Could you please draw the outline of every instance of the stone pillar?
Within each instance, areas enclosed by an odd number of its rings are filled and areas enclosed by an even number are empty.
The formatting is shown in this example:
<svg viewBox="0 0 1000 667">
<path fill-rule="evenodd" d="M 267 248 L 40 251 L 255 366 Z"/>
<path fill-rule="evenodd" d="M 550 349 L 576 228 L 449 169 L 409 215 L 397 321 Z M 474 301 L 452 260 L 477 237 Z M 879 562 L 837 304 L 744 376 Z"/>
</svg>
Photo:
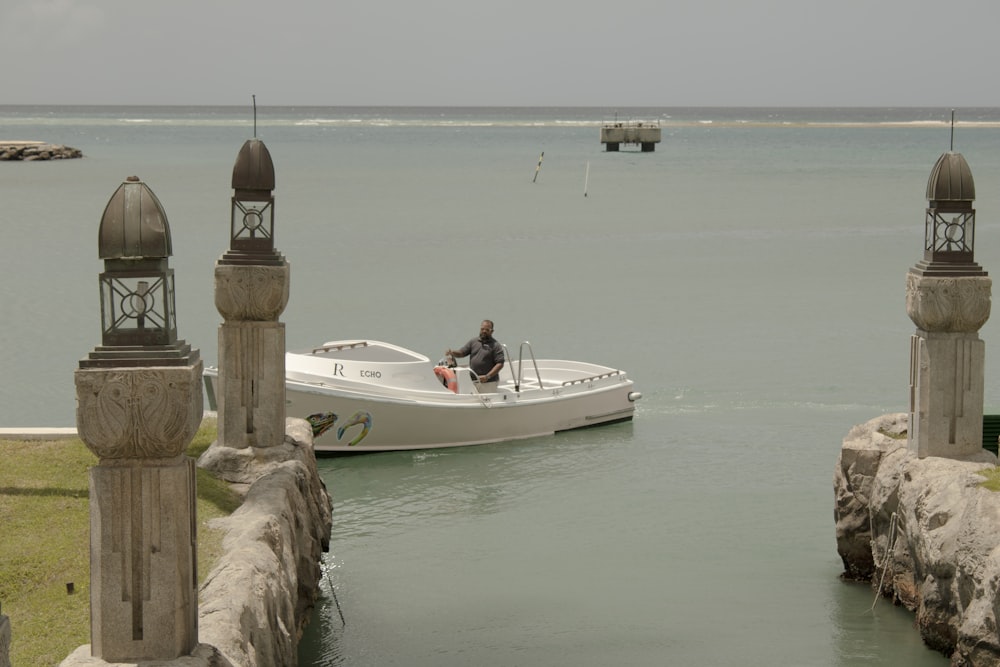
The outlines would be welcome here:
<svg viewBox="0 0 1000 667">
<path fill-rule="evenodd" d="M 976 334 L 990 315 L 991 280 L 988 276 L 935 278 L 912 274 L 907 275 L 907 313 L 918 328 L 911 340 L 909 447 L 921 458 L 932 456 L 966 457 L 982 450 L 985 344 Z"/>
<path fill-rule="evenodd" d="M 215 304 L 225 321 L 219 328 L 218 342 L 219 364 L 218 393 L 218 439 L 221 444 L 232 448 L 262 447 L 280 444 L 284 441 L 286 412 L 285 405 L 285 324 L 276 320 L 289 300 L 289 267 L 287 263 L 276 266 L 222 264 L 220 260 L 215 267 Z"/>
<path fill-rule="evenodd" d="M 90 473 L 91 524 L 91 653 L 107 662 L 174 659 L 191 653 L 197 642 L 196 496 L 193 460 L 182 454 L 200 425 L 203 410 L 202 363 L 198 358 L 194 364 L 176 367 L 104 368 L 79 368 L 75 375 L 78 402 L 77 425 L 81 439 L 100 460 Z"/>
</svg>

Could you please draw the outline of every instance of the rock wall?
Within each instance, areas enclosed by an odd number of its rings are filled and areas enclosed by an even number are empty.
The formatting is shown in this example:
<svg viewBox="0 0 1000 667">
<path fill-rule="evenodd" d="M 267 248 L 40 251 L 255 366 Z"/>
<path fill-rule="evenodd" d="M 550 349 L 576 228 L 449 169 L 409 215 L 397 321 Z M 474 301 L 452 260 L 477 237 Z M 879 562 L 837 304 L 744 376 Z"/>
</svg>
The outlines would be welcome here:
<svg viewBox="0 0 1000 667">
<path fill-rule="evenodd" d="M 244 502 L 231 516 L 218 520 L 214 526 L 228 531 L 223 541 L 224 555 L 208 575 L 199 593 L 199 645 L 191 656 L 164 663 L 160 667 L 287 667 L 297 665 L 297 644 L 319 591 L 321 554 L 328 549 L 332 522 L 332 503 L 317 469 L 310 425 L 302 419 L 287 419 L 285 442 L 274 447 L 234 449 L 213 444 L 200 458 L 197 464 L 246 491 Z M 109 664 L 91 657 L 89 644 L 79 648 L 61 663 L 61 667 L 101 667 Z"/>
<path fill-rule="evenodd" d="M 236 449 L 215 444 L 200 457 L 198 465 L 235 484 L 250 484 L 245 501 L 229 518 L 218 520 L 229 532 L 223 544 L 226 555 L 209 575 L 201 591 L 199 640 L 219 649 L 235 666 L 250 667 L 297 664 L 297 645 L 317 595 L 322 553 L 328 550 L 332 519 L 331 500 L 318 474 L 310 426 L 302 419 L 288 419 L 286 442 L 278 447 Z"/>
<path fill-rule="evenodd" d="M 84 157 L 81 150 L 66 146 L 30 141 L 20 142 L 0 142 L 0 161 L 26 161 L 67 159 Z"/>
<path fill-rule="evenodd" d="M 907 414 L 882 415 L 851 430 L 845 439 L 834 475 L 837 548 L 844 565 L 843 579 L 870 581 L 874 591 L 916 613 L 916 625 L 926 645 L 950 657 L 952 666 L 1000 667 L 1000 597 L 1000 493 L 983 488 L 981 471 L 997 466 L 997 458 L 986 449 L 964 460 L 929 457 L 920 459 L 907 448 Z"/>
</svg>

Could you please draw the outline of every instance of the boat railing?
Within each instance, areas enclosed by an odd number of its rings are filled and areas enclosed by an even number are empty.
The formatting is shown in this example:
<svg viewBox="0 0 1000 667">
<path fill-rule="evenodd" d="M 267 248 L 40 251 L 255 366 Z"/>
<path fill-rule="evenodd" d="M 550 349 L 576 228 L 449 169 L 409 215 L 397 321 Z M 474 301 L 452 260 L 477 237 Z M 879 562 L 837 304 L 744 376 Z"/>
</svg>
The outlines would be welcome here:
<svg viewBox="0 0 1000 667">
<path fill-rule="evenodd" d="M 615 370 L 608 372 L 584 378 L 563 381 L 562 386 L 568 386 L 578 384 L 587 383 L 619 375 L 623 375 L 623 371 L 619 370 Z"/>
<path fill-rule="evenodd" d="M 368 347 L 368 341 L 357 341 L 355 342 L 345 343 L 330 345 L 326 345 L 312 349 L 311 354 L 326 353 L 332 351 L 338 351 L 346 349 L 353 349 L 361 347 Z"/>
<path fill-rule="evenodd" d="M 534 353 L 531 345 L 529 341 L 524 341 L 520 343 L 517 368 L 517 373 L 515 374 L 511 366 L 511 373 L 513 377 L 515 391 L 519 392 L 521 384 L 524 379 L 523 375 L 524 363 L 523 365 L 525 347 L 527 348 L 535 373 L 539 388 L 543 388 L 543 384 Z M 506 345 L 503 345 L 506 359 L 510 360 L 510 355 Z"/>
</svg>

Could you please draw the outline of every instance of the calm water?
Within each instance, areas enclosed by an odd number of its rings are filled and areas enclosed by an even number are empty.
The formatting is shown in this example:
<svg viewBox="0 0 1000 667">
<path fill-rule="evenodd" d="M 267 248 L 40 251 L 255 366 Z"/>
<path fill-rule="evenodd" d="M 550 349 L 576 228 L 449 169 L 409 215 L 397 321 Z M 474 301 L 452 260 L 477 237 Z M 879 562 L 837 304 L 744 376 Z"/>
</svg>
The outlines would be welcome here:
<svg viewBox="0 0 1000 667">
<path fill-rule="evenodd" d="M 435 354 L 474 335 L 484 316 L 497 321 L 497 337 L 510 345 L 529 339 L 538 355 L 585 359 L 627 369 L 644 395 L 633 423 L 510 444 L 443 451 L 379 454 L 320 462 L 335 504 L 335 526 L 321 603 L 303 645 L 303 665 L 946 665 L 948 660 L 923 648 L 907 613 L 875 600 L 868 586 L 842 584 L 834 536 L 832 475 L 842 438 L 853 424 L 906 408 L 910 323 L 905 313 L 904 276 L 921 255 L 927 175 L 950 141 L 947 109 L 618 109 L 618 118 L 660 119 L 664 137 L 654 153 L 603 153 L 598 127 L 615 109 L 259 109 L 257 130 L 277 165 L 276 244 L 292 264 L 292 297 L 283 316 L 290 348 L 342 337 L 374 337 Z M 0 419 L 4 426 L 74 425 L 76 362 L 100 342 L 96 232 L 105 203 L 126 175 L 146 180 L 167 211 L 173 235 L 179 332 L 213 364 L 220 317 L 213 306 L 213 266 L 228 244 L 230 173 L 239 148 L 253 133 L 252 113 L 244 108 L 0 108 L 0 139 L 39 139 L 82 148 L 85 160 L 0 165 L 4 226 Z M 1000 109 L 959 110 L 954 147 L 967 157 L 978 185 L 976 258 L 989 272 L 1000 268 Z M 991 320 L 980 333 L 987 343 L 987 412 L 1000 410 L 1000 356 L 989 353 L 1000 323 Z M 536 184 L 531 181 L 542 150 L 545 158 Z"/>
</svg>

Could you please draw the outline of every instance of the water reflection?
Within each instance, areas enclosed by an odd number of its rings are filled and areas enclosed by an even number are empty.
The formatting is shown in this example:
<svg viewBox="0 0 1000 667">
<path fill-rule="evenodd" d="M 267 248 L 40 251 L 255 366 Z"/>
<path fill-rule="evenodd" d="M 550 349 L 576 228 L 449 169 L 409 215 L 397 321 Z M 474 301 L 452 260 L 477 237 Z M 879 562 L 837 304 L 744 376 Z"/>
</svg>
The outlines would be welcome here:
<svg viewBox="0 0 1000 667">
<path fill-rule="evenodd" d="M 431 523 L 460 516 L 486 515 L 500 511 L 507 502 L 521 502 L 524 496 L 543 486 L 547 492 L 564 485 L 571 485 L 581 475 L 592 474 L 595 468 L 608 466 L 607 447 L 626 446 L 632 435 L 633 423 L 622 423 L 586 431 L 491 445 L 405 452 L 387 452 L 345 457 L 328 457 L 319 459 L 320 473 L 333 497 L 337 538 L 346 539 L 414 520 Z"/>
<path fill-rule="evenodd" d="M 923 643 L 916 627 L 914 614 L 902 607 L 895 606 L 887 599 L 875 599 L 875 593 L 868 583 L 833 581 L 831 587 L 831 624 L 835 631 L 836 663 L 839 667 L 859 667 L 863 665 L 907 665 L 913 667 L 941 667 L 950 663 L 948 658 L 927 648 Z"/>
<path fill-rule="evenodd" d="M 531 637 L 558 642 L 565 630 L 533 622 L 525 627 L 524 605 L 546 605 L 547 593 L 534 603 L 526 600 L 520 584 L 541 566 L 551 558 L 543 553 L 531 554 L 531 545 L 552 536 L 578 532 L 574 503 L 547 517 L 545 496 L 570 496 L 568 491 L 588 477 L 604 475 L 615 467 L 615 449 L 624 464 L 632 438 L 633 424 L 623 423 L 569 434 L 494 445 L 409 452 L 392 452 L 320 459 L 320 472 L 334 500 L 334 530 L 331 551 L 325 558 L 321 593 L 313 618 L 300 643 L 300 664 L 328 667 L 363 664 L 394 664 L 395 647 L 378 656 L 372 655 L 387 643 L 377 635 L 391 628 L 394 642 L 407 643 L 405 638 L 416 626 L 431 634 L 451 627 L 457 636 L 413 638 L 414 651 L 426 651 L 435 640 L 449 647 L 503 640 L 503 624 L 510 624 L 521 641 Z M 529 521 L 522 514 L 525 502 L 539 509 Z M 448 614 L 458 614 L 454 621 L 429 622 L 435 615 L 443 619 Z M 523 544 L 523 548 L 506 549 L 513 542 Z"/>
</svg>

